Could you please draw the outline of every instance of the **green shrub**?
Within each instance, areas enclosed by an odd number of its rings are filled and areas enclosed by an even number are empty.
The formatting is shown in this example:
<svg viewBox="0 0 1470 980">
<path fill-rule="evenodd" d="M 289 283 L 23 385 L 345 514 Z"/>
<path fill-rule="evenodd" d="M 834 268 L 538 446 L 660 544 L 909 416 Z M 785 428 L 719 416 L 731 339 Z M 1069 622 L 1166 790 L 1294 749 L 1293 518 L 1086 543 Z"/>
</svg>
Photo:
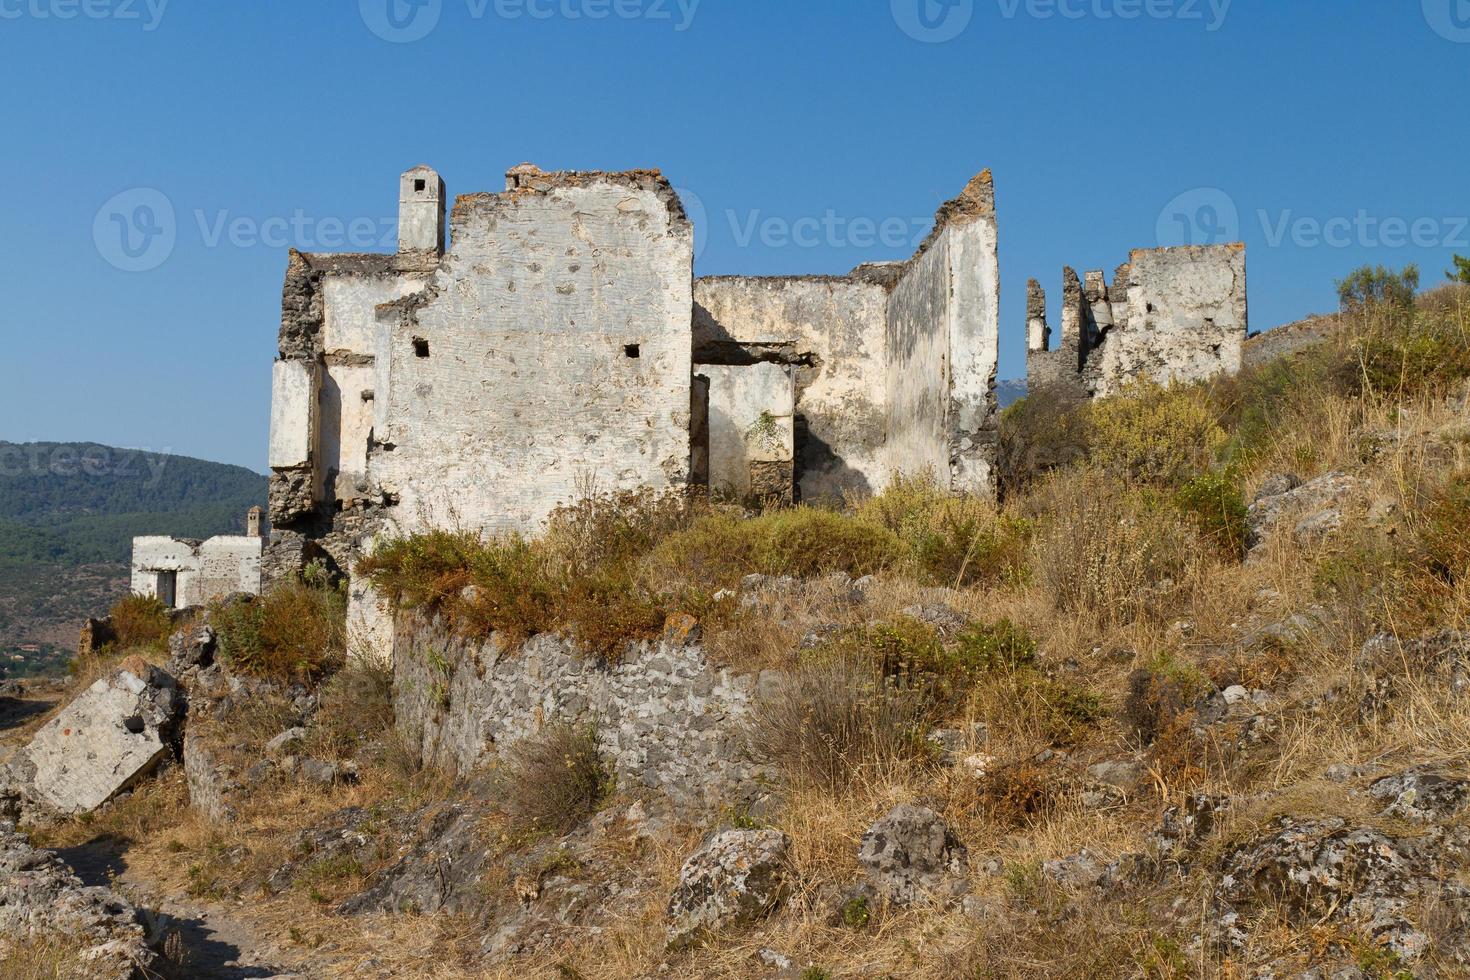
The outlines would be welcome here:
<svg viewBox="0 0 1470 980">
<path fill-rule="evenodd" d="M 314 681 L 344 663 L 346 599 L 342 589 L 297 581 L 277 586 L 262 596 L 214 602 L 209 608 L 209 621 L 218 636 L 219 654 L 235 671 L 270 679 Z"/>
<path fill-rule="evenodd" d="M 957 669 L 971 675 L 999 671 L 1014 671 L 1034 666 L 1036 660 L 1037 644 L 1032 636 L 1006 618 L 992 625 L 974 623 L 958 635 L 950 656 Z"/>
<path fill-rule="evenodd" d="M 1459 316 L 1418 314 L 1411 317 L 1375 323 L 1360 336 L 1355 347 L 1358 391 L 1383 394 L 1390 393 L 1403 397 L 1423 391 L 1442 391 L 1470 377 L 1470 328 Z"/>
<path fill-rule="evenodd" d="M 147 649 L 162 652 L 167 650 L 168 639 L 172 631 L 172 619 L 168 609 L 159 598 L 130 594 L 113 605 L 109 612 L 114 639 L 114 648 L 118 650 Z"/>
<path fill-rule="evenodd" d="M 1344 308 L 1354 310 L 1381 305 L 1404 307 L 1412 307 L 1420 282 L 1420 273 L 1417 265 L 1411 264 L 1397 273 L 1383 266 L 1363 266 L 1337 282 L 1339 298 Z"/>
<path fill-rule="evenodd" d="M 1453 258 L 1454 269 L 1446 272 L 1446 278 L 1452 282 L 1464 284 L 1470 284 L 1470 258 L 1456 254 Z"/>
<path fill-rule="evenodd" d="M 1026 550 L 1031 532 L 1030 523 L 1000 512 L 993 503 L 973 497 L 957 496 L 938 487 L 931 477 L 910 478 L 899 477 L 881 494 L 858 503 L 854 511 L 857 519 L 893 531 L 906 549 L 914 577 L 923 584 L 959 588 L 972 585 L 1014 583 L 1024 578 Z"/>
<path fill-rule="evenodd" d="M 564 834 L 593 813 L 612 789 L 612 778 L 599 756 L 595 729 L 554 723 L 538 734 L 522 740 L 509 749 L 496 775 L 497 785 L 512 834 L 538 833 Z"/>
<path fill-rule="evenodd" d="M 1088 423 L 1085 399 L 1071 389 L 1063 387 L 1048 387 L 1028 392 L 1027 397 L 1008 407 L 1000 416 L 997 461 L 997 479 L 1001 496 L 1010 499 L 1026 493 L 1047 473 L 1070 466 L 1087 458 L 1093 429 Z"/>
<path fill-rule="evenodd" d="M 837 512 L 806 507 L 769 512 L 753 519 L 743 519 L 733 513 L 715 513 L 699 518 L 687 529 L 670 535 L 654 548 L 648 562 L 656 581 L 671 585 L 681 583 L 710 589 L 736 586 L 744 576 L 755 573 L 777 576 L 813 577 L 842 571 L 855 577 L 873 574 L 899 562 L 903 557 L 903 545 L 891 530 Z"/>
<path fill-rule="evenodd" d="M 1248 511 L 1238 480 L 1230 473 L 1213 472 L 1200 475 L 1186 483 L 1177 491 L 1176 500 L 1181 510 L 1190 517 L 1203 535 L 1227 555 L 1238 558 L 1244 556 L 1249 532 Z"/>
<path fill-rule="evenodd" d="M 1470 575 L 1470 470 L 1461 470 L 1450 477 L 1446 482 L 1429 493 L 1415 524 L 1415 544 L 1419 557 L 1430 573 L 1448 583 L 1453 584 L 1465 581 Z"/>
<path fill-rule="evenodd" d="M 1089 460 L 1094 466 L 1123 478 L 1173 487 L 1212 467 L 1229 440 L 1202 386 L 1164 388 L 1149 381 L 1140 381 L 1118 396 L 1096 400 L 1087 413 L 1092 430 Z"/>
</svg>

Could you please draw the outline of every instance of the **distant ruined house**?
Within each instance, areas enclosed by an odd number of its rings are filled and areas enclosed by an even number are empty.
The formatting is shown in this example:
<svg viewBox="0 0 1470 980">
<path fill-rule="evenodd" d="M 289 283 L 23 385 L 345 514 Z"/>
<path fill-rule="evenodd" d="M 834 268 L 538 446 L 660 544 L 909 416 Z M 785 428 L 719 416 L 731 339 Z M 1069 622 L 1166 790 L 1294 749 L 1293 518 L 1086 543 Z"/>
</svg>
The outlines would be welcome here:
<svg viewBox="0 0 1470 980">
<path fill-rule="evenodd" d="M 1070 266 L 1064 270 L 1060 344 L 1052 347 L 1045 292 L 1034 278 L 1028 284 L 1027 333 L 1028 390 L 1035 392 L 1051 391 L 1085 399 L 1116 394 L 1130 382 L 1144 379 L 1166 385 L 1239 372 L 1248 333 L 1245 245 L 1239 243 L 1215 246 L 1189 246 L 1132 251 L 1129 263 L 1119 267 L 1110 286 L 1101 271 L 1088 271 L 1081 280 Z"/>
</svg>

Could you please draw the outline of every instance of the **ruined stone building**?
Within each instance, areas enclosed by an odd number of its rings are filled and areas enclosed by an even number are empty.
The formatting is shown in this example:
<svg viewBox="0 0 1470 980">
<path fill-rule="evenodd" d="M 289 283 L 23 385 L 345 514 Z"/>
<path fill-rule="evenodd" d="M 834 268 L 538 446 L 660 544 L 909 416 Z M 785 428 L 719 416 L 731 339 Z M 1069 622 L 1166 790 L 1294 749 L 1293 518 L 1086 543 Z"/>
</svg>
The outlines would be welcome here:
<svg viewBox="0 0 1470 980">
<path fill-rule="evenodd" d="M 1239 372 L 1248 328 L 1245 251 L 1242 243 L 1217 246 L 1192 246 L 1132 251 L 1129 263 L 1118 268 L 1110 286 L 1101 271 L 1088 271 L 1081 280 L 1070 266 L 1064 270 L 1060 345 L 1052 346 L 1045 292 L 1034 278 L 1028 285 L 1027 336 L 1028 389 L 1034 393 L 1049 391 L 1085 398 L 1109 396 L 1136 378 L 1165 384 Z"/>
<path fill-rule="evenodd" d="M 525 164 L 508 172 L 504 192 L 461 195 L 447 216 L 445 186 L 434 170 L 419 166 L 400 178 L 400 248 L 394 255 L 313 255 L 291 252 L 284 292 L 279 359 L 273 367 L 269 579 L 320 551 L 345 570 L 376 535 L 451 526 L 483 532 L 534 531 L 556 507 L 597 491 L 695 486 L 772 498 L 803 499 L 882 489 L 897 473 L 930 473 L 958 491 L 990 493 L 994 442 L 998 317 L 997 233 L 988 171 L 941 209 L 931 238 L 906 262 L 863 267 L 847 277 L 693 279 L 693 231 L 676 192 L 658 171 L 548 173 Z M 384 611 L 357 585 L 350 614 L 355 637 L 378 649 L 388 641 Z"/>
<path fill-rule="evenodd" d="M 162 536 L 146 536 L 132 539 L 131 590 L 134 594 L 158 598 L 167 608 L 184 608 L 202 606 L 215 599 L 238 593 L 259 594 L 261 590 L 264 541 L 262 534 L 260 508 L 252 508 L 247 516 L 247 534 L 218 536 L 202 541 Z"/>
<path fill-rule="evenodd" d="M 423 165 L 400 176 L 399 247 L 395 254 L 289 254 L 273 387 L 269 445 L 270 547 L 138 539 L 133 588 L 189 603 L 228 579 L 250 592 L 320 559 L 345 572 L 380 537 L 437 528 L 533 533 L 554 509 L 593 492 L 707 487 L 741 496 L 812 501 L 880 491 L 900 475 L 929 475 L 953 491 L 985 495 L 993 492 L 999 317 L 998 236 L 992 175 L 984 171 L 939 210 L 929 238 L 905 261 L 861 265 L 846 276 L 693 277 L 694 233 L 677 193 L 658 171 L 548 173 L 528 164 L 509 170 L 503 192 L 461 195 L 451 208 L 440 175 Z M 1100 273 L 1066 274 L 1060 347 L 1051 350 L 1043 293 L 1032 282 L 1028 330 L 1031 386 L 1068 385 L 1086 396 L 1108 394 L 1130 377 L 1191 378 L 1238 369 L 1246 327 L 1244 251 L 1233 247 L 1136 251 L 1109 288 Z M 357 649 L 387 655 L 393 643 L 390 614 L 363 583 L 353 582 L 348 623 Z"/>
</svg>

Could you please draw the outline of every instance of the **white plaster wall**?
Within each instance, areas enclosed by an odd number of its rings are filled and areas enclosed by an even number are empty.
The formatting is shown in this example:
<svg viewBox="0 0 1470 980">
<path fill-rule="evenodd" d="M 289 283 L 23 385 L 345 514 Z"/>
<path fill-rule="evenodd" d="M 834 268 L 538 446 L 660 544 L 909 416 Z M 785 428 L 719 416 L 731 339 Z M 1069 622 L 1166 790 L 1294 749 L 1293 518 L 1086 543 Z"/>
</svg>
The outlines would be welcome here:
<svg viewBox="0 0 1470 980">
<path fill-rule="evenodd" d="M 318 373 L 314 364 L 300 360 L 285 360 L 274 362 L 272 372 L 272 400 L 268 460 L 272 469 L 300 467 L 310 463 L 316 428 L 318 388 Z"/>
<path fill-rule="evenodd" d="M 437 525 L 485 531 L 534 530 L 557 505 L 575 500 L 589 480 L 604 488 L 659 488 L 688 482 L 691 366 L 692 236 L 688 222 L 674 216 L 656 191 L 611 181 L 461 198 L 455 208 L 453 250 L 446 256 L 413 320 L 390 328 L 384 438 L 397 448 L 372 454 L 370 478 L 401 501 L 391 514 L 400 531 Z M 430 356 L 415 356 L 414 337 L 428 341 Z M 624 347 L 637 344 L 639 357 L 627 357 Z"/>
<path fill-rule="evenodd" d="M 199 606 L 234 593 L 260 594 L 261 588 L 261 559 L 264 539 L 257 537 L 235 536 L 220 536 L 205 541 L 198 548 L 198 571 L 190 580 L 188 590 L 181 587 L 180 606 Z"/>
<path fill-rule="evenodd" d="M 946 231 L 952 280 L 952 294 L 949 302 L 951 413 L 949 424 L 951 443 L 951 490 L 985 496 L 995 491 L 993 454 L 982 443 L 984 430 L 993 429 L 996 409 L 993 393 L 998 366 L 1000 278 L 998 256 L 998 230 L 995 221 L 981 219 L 950 226 Z"/>
<path fill-rule="evenodd" d="M 325 367 L 321 390 L 321 417 L 318 458 L 323 469 L 322 486 L 337 501 L 349 501 L 367 496 L 368 444 L 373 432 L 377 374 L 373 364 L 336 364 Z"/>
<path fill-rule="evenodd" d="M 155 596 L 158 572 L 176 572 L 175 604 L 180 608 L 203 605 L 213 599 L 239 592 L 259 594 L 261 590 L 261 559 L 264 541 L 261 537 L 238 536 L 220 536 L 201 542 L 158 536 L 134 538 L 131 568 L 131 588 L 134 593 L 146 596 Z"/>
<path fill-rule="evenodd" d="M 887 480 L 883 453 L 887 393 L 885 380 L 887 288 L 861 278 L 764 278 L 712 277 L 696 282 L 696 345 L 732 340 L 747 344 L 790 344 L 793 353 L 815 355 L 815 368 L 803 369 L 799 384 L 797 412 L 806 424 L 806 443 L 797 466 L 803 500 L 838 497 L 846 490 L 878 492 Z"/>
<path fill-rule="evenodd" d="M 705 365 L 698 368 L 698 372 L 709 379 L 709 472 L 711 489 L 743 494 L 751 490 L 750 467 L 751 462 L 790 462 L 794 454 L 794 419 L 795 405 L 794 368 L 770 362 L 735 366 Z"/>
<path fill-rule="evenodd" d="M 1193 381 L 1240 370 L 1248 327 L 1245 249 L 1241 244 L 1218 246 L 1197 246 L 1135 251 L 1131 256 L 1127 289 L 1127 328 L 1110 332 L 1104 346 L 1097 396 L 1114 395 L 1133 379 L 1147 378 L 1162 384 Z"/>
<path fill-rule="evenodd" d="M 380 333 L 375 309 L 381 304 L 388 303 L 422 289 L 424 285 L 423 277 L 395 276 L 335 275 L 326 277 L 323 283 L 323 351 L 329 357 L 342 354 L 377 355 L 384 340 Z"/>
<path fill-rule="evenodd" d="M 950 264 L 951 235 L 947 230 L 935 240 L 929 250 L 915 260 L 892 294 L 888 307 L 887 424 L 886 466 L 891 477 L 927 475 L 946 486 L 950 460 L 947 424 L 951 375 L 949 337 L 953 285 Z"/>
</svg>

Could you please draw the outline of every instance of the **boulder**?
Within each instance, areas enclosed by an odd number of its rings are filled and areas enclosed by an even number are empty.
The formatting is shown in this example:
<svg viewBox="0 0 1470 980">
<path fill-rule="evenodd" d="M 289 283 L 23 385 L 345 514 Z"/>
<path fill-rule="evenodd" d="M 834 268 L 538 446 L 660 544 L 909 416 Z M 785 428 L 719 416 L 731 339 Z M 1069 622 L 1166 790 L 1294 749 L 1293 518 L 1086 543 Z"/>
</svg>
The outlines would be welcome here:
<svg viewBox="0 0 1470 980">
<path fill-rule="evenodd" d="M 185 704 L 168 672 L 138 662 L 95 682 L 38 732 L 11 764 L 12 780 L 25 796 L 46 808 L 66 815 L 93 811 L 146 776 L 170 753 L 172 741 Z"/>
<path fill-rule="evenodd" d="M 668 906 L 670 944 L 684 945 L 703 934 L 753 922 L 770 912 L 787 896 L 789 837 L 776 830 L 727 830 L 712 837 L 684 863 Z"/>
<path fill-rule="evenodd" d="M 217 648 L 217 640 L 215 632 L 208 624 L 185 627 L 171 635 L 169 639 L 170 658 L 167 665 L 168 672 L 181 678 L 192 669 L 204 669 L 213 665 Z"/>
<path fill-rule="evenodd" d="M 871 826 L 863 836 L 858 856 L 870 883 L 878 894 L 892 903 L 901 905 L 961 894 L 968 865 L 967 847 L 951 832 L 943 818 L 929 808 L 903 803 Z"/>
<path fill-rule="evenodd" d="M 74 961 L 65 964 L 66 976 L 84 980 L 132 980 L 136 977 L 154 976 L 155 954 L 149 949 L 137 909 L 111 888 L 85 887 L 73 872 L 54 852 L 36 849 L 9 824 L 0 824 L 0 935 L 13 938 L 56 937 L 79 947 Z"/>
</svg>

